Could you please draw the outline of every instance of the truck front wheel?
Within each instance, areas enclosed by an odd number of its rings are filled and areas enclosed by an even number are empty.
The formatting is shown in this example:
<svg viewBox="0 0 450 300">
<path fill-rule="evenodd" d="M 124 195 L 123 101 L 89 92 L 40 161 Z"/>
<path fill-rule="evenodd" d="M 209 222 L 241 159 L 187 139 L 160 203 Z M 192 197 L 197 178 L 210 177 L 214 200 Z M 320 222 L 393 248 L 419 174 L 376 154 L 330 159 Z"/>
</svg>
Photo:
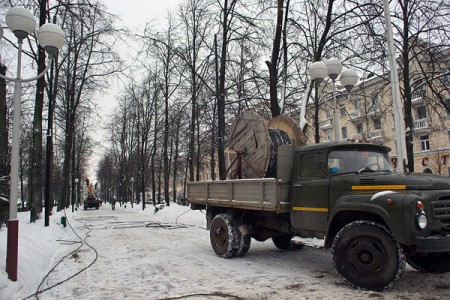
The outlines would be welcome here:
<svg viewBox="0 0 450 300">
<path fill-rule="evenodd" d="M 215 216 L 212 221 L 210 229 L 210 241 L 213 249 L 216 254 L 221 257 L 226 258 L 230 258 L 236 255 L 236 253 L 239 248 L 241 239 L 240 237 L 239 230 L 234 221 L 232 217 L 227 214 L 223 213 Z"/>
<path fill-rule="evenodd" d="M 332 259 L 334 267 L 340 275 L 350 286 L 370 290 L 381 291 L 385 290 L 398 281 L 403 273 L 406 261 L 403 249 L 385 226 L 374 222 L 364 221 L 355 221 L 343 227 L 338 233 L 333 241 L 332 250 Z"/>
<path fill-rule="evenodd" d="M 417 270 L 422 272 L 437 273 L 445 273 L 450 271 L 450 253 L 414 253 L 416 254 L 407 255 L 407 261 L 410 266 Z"/>
</svg>

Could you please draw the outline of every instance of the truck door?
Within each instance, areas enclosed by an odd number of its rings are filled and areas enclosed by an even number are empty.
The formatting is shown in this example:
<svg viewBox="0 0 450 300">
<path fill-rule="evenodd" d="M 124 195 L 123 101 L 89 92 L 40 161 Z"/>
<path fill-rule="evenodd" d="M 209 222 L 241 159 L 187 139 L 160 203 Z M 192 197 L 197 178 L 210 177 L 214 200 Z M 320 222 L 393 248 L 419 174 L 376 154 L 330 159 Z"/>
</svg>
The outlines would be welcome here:
<svg viewBox="0 0 450 300">
<path fill-rule="evenodd" d="M 330 180 L 325 170 L 326 157 L 324 152 L 300 152 L 295 154 L 291 192 L 291 201 L 292 205 L 291 218 L 291 223 L 294 228 L 300 231 L 310 231 L 315 232 L 317 236 L 325 233 L 327 224 L 328 212 L 329 184 Z"/>
</svg>

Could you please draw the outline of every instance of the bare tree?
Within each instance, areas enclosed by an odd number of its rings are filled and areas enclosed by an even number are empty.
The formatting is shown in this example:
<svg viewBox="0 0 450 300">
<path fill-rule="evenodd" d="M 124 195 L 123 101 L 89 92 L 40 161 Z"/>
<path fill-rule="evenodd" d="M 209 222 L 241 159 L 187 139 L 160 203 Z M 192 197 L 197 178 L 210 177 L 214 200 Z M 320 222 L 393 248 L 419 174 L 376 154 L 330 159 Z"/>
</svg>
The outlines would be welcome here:
<svg viewBox="0 0 450 300">
<path fill-rule="evenodd" d="M 62 194 L 57 208 L 61 209 L 69 206 L 69 188 L 74 186 L 75 177 L 73 156 L 76 127 L 77 112 L 83 102 L 88 104 L 94 91 L 106 86 L 108 76 L 120 71 L 120 61 L 113 48 L 118 32 L 113 26 L 113 17 L 105 12 L 103 7 L 96 3 L 92 4 L 87 0 L 81 0 L 75 5 L 64 6 L 65 16 L 64 20 L 68 46 L 67 51 L 62 54 L 61 63 L 61 75 L 65 78 L 61 82 L 62 96 L 59 115 L 62 127 L 65 133 L 64 142 L 64 160 Z"/>
<path fill-rule="evenodd" d="M 284 6 L 285 0 L 277 0 L 277 17 L 275 35 L 273 43 L 271 61 L 265 61 L 269 69 L 270 77 L 269 75 L 270 97 L 270 109 L 272 113 L 272 118 L 281 114 L 281 109 L 278 100 L 278 80 L 279 74 L 278 69 L 279 61 L 278 63 L 282 40 L 283 24 L 287 17 L 289 9 L 289 0 L 286 1 L 286 7 Z"/>
<path fill-rule="evenodd" d="M 406 136 L 406 146 L 409 171 L 413 172 L 414 168 L 413 129 L 414 128 L 411 99 L 413 87 L 421 83 L 416 81 L 418 78 L 413 75 L 418 75 L 420 80 L 423 80 L 433 90 L 433 78 L 436 77 L 436 68 L 438 74 L 444 73 L 448 65 L 438 58 L 439 56 L 444 57 L 449 55 L 444 54 L 450 45 L 449 32 L 448 26 L 450 22 L 450 5 L 447 1 L 429 0 L 424 1 L 414 0 L 397 0 L 395 4 L 393 19 L 393 24 L 397 31 L 397 46 L 399 50 L 401 59 L 402 81 L 402 92 L 404 101 L 405 125 L 407 129 Z M 420 74 L 413 74 L 413 67 L 414 63 L 419 63 Z M 437 98 L 448 110 L 448 106 L 443 98 L 438 96 Z"/>
</svg>

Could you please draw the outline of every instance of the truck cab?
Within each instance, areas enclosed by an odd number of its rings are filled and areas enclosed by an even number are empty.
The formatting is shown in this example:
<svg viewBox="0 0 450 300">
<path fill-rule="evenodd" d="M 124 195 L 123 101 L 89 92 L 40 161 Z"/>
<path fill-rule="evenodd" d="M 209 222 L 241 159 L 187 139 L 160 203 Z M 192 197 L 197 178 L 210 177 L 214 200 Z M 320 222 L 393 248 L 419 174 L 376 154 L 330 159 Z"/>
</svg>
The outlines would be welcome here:
<svg viewBox="0 0 450 300">
<path fill-rule="evenodd" d="M 353 178 L 357 178 L 370 181 L 376 177 L 384 176 L 393 173 L 388 154 L 389 148 L 382 146 L 364 143 L 336 143 L 332 142 L 296 148 L 294 152 L 291 185 L 291 202 L 292 206 L 291 217 L 293 227 L 307 235 L 311 235 L 320 238 L 324 238 L 327 231 L 330 208 L 335 207 L 336 201 L 345 195 L 353 194 L 352 188 Z M 392 188 L 391 184 L 385 189 Z"/>
<path fill-rule="evenodd" d="M 450 271 L 450 178 L 435 175 L 412 173 L 401 174 L 394 172 L 389 162 L 389 148 L 383 146 L 364 143 L 340 143 L 315 144 L 294 150 L 291 184 L 291 223 L 294 234 L 305 237 L 312 236 L 325 239 L 325 247 L 332 249 L 334 266 L 345 280 L 354 287 L 363 287 L 375 290 L 388 287 L 403 271 L 406 262 L 418 270 L 435 273 L 442 273 Z"/>
</svg>

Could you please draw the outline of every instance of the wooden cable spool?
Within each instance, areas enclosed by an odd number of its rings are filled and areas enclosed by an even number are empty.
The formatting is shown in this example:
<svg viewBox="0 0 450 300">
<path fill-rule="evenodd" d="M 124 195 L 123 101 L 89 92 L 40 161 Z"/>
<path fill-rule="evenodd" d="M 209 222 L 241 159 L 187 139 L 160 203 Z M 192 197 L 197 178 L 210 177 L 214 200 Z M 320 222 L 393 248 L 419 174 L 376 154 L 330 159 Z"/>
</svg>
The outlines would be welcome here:
<svg viewBox="0 0 450 300">
<path fill-rule="evenodd" d="M 298 125 L 290 118 L 286 116 L 278 116 L 272 119 L 268 122 L 256 113 L 251 111 L 247 111 L 239 115 L 233 122 L 228 132 L 226 146 L 227 152 L 229 159 L 229 170 L 232 170 L 231 175 L 232 178 L 251 178 L 276 177 L 276 156 L 278 147 L 283 144 L 303 145 L 305 139 Z"/>
</svg>

